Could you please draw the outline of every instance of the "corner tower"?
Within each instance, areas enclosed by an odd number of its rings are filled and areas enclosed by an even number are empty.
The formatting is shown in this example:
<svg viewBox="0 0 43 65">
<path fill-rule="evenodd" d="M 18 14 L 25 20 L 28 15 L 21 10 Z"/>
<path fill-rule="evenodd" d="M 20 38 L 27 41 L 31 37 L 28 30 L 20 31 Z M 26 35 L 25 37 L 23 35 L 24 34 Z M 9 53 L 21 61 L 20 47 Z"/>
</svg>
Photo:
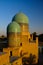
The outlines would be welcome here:
<svg viewBox="0 0 43 65">
<path fill-rule="evenodd" d="M 8 25 L 7 30 L 8 42 L 8 43 L 10 47 L 13 47 L 16 46 L 14 47 L 19 46 L 20 40 L 20 34 L 21 30 L 20 29 L 20 25 L 14 21 L 15 22 L 12 22 Z"/>
</svg>

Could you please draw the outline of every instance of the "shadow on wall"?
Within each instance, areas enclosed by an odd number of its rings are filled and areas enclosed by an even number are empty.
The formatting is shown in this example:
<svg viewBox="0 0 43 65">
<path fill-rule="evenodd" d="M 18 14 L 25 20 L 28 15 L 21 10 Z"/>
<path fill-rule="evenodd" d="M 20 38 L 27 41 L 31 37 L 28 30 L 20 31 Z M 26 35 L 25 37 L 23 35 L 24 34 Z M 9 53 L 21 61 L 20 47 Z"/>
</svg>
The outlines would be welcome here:
<svg viewBox="0 0 43 65">
<path fill-rule="evenodd" d="M 22 59 L 23 65 L 37 65 L 35 64 L 36 60 L 36 56 L 31 54 L 30 55 L 29 57 L 23 57 Z"/>
</svg>

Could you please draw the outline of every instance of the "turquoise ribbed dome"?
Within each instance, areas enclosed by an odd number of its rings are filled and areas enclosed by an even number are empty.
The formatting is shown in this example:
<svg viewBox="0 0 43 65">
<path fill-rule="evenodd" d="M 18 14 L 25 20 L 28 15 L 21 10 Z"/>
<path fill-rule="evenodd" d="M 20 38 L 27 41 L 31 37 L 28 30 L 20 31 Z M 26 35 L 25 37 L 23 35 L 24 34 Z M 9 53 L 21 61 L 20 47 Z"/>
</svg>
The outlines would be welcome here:
<svg viewBox="0 0 43 65">
<path fill-rule="evenodd" d="M 19 23 L 27 23 L 28 25 L 28 17 L 26 15 L 22 13 L 20 13 L 16 14 L 13 18 L 12 21 L 17 21 Z"/>
<path fill-rule="evenodd" d="M 14 33 L 19 32 L 20 32 L 20 25 L 14 21 L 15 22 L 12 22 L 8 25 L 7 30 L 8 34 L 10 32 L 16 32 Z"/>
</svg>

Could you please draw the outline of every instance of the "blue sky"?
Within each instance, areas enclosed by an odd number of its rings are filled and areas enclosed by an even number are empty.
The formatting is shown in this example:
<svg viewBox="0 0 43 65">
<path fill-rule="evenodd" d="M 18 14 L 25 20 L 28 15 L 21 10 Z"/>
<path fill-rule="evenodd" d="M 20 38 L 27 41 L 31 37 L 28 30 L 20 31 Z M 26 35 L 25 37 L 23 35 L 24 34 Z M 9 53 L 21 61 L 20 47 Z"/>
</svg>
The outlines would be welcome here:
<svg viewBox="0 0 43 65">
<path fill-rule="evenodd" d="M 43 33 L 43 0 L 0 0 L 0 35 L 4 34 L 5 35 L 6 35 L 7 27 L 7 25 L 11 22 L 12 18 L 16 13 L 21 12 L 25 13 L 28 17 L 29 19 L 29 28 L 31 33 L 35 32 L 39 33 Z"/>
</svg>

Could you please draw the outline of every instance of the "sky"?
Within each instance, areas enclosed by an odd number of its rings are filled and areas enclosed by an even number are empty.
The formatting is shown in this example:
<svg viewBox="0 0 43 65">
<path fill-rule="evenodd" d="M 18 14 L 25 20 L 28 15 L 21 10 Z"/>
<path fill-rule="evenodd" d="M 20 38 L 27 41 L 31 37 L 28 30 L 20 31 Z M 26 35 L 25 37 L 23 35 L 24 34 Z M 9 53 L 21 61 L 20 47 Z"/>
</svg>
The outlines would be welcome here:
<svg viewBox="0 0 43 65">
<path fill-rule="evenodd" d="M 29 20 L 28 24 L 29 22 L 29 29 L 30 33 L 37 32 L 38 34 L 42 34 L 43 32 L 43 0 L 0 0 L 0 35 L 7 35 L 6 31 L 7 33 L 7 28 L 8 24 L 12 21 L 13 16 L 19 12 L 22 12 L 28 16 Z"/>
</svg>

